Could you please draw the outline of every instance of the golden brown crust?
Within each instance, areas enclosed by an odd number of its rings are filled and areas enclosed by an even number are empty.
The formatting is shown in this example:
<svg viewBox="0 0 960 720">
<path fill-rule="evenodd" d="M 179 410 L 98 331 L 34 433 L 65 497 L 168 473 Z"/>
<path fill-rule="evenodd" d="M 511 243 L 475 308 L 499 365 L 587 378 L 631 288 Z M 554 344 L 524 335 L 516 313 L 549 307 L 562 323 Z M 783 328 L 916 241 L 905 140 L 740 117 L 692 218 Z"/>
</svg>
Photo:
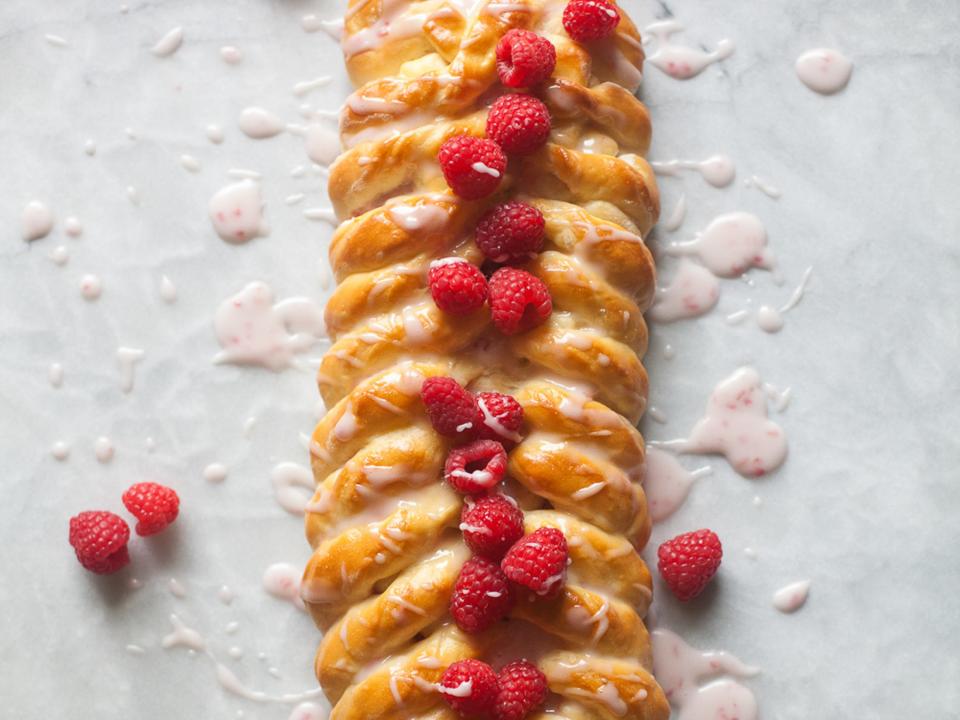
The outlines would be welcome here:
<svg viewBox="0 0 960 720">
<path fill-rule="evenodd" d="M 332 718 L 455 718 L 436 690 L 444 668 L 460 658 L 479 657 L 497 666 L 522 655 L 540 664 L 552 690 L 547 707 L 530 718 L 666 720 L 669 706 L 651 673 L 650 641 L 642 620 L 651 601 L 651 574 L 639 554 L 651 530 L 641 480 L 645 447 L 635 424 L 646 407 L 647 377 L 641 361 L 648 339 L 642 313 L 653 301 L 654 262 L 643 240 L 660 211 L 653 171 L 643 158 L 650 144 L 650 116 L 634 95 L 643 58 L 638 32 L 625 15 L 612 41 L 588 48 L 571 41 L 561 26 L 562 0 L 526 0 L 461 2 L 449 0 L 350 0 L 343 45 L 350 75 L 359 87 L 345 105 L 340 126 L 345 152 L 331 168 L 329 194 L 341 223 L 331 244 L 330 260 L 339 284 L 325 311 L 333 345 L 322 361 L 317 383 L 329 411 L 311 436 L 311 458 L 318 489 L 307 510 L 306 531 L 314 552 L 304 574 L 303 599 L 324 635 L 316 656 L 316 673 L 334 708 Z M 450 375 L 472 389 L 513 393 L 525 410 L 524 439 L 509 454 L 509 491 L 524 510 L 527 532 L 546 525 L 562 529 L 571 549 L 567 583 L 556 600 L 517 603 L 509 618 L 477 637 L 464 634 L 448 618 L 449 595 L 468 553 L 458 528 L 462 499 L 442 482 L 442 465 L 451 444 L 432 430 L 418 397 L 422 381 L 434 375 Z M 547 220 L 544 250 L 522 266 L 546 282 L 555 308 L 547 324 L 509 339 L 493 331 L 487 312 L 456 318 L 438 311 L 425 281 L 430 261 L 455 255 L 479 266 L 483 259 L 472 239 L 473 226 L 486 207 L 510 197 L 536 205 Z M 554 127 L 548 144 L 534 155 L 512 161 L 495 197 L 468 203 L 449 193 L 435 158 L 441 144 L 454 134 L 484 135 L 486 107 L 500 91 L 494 53 L 497 42 L 513 26 L 545 34 L 558 49 L 555 78 L 536 92 L 550 107 Z"/>
</svg>

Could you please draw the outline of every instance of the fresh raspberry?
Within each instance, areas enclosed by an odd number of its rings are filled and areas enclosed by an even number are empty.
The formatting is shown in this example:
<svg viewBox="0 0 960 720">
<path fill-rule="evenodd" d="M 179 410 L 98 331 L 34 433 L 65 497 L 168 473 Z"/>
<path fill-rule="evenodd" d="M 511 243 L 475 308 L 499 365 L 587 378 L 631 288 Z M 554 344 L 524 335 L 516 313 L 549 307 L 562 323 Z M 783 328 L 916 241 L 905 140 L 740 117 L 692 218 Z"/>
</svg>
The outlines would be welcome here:
<svg viewBox="0 0 960 720">
<path fill-rule="evenodd" d="M 445 262 L 439 260 L 431 264 L 428 276 L 428 280 L 431 294 L 438 307 L 444 312 L 456 315 L 468 315 L 480 308 L 487 299 L 487 279 L 477 267 L 466 261 L 456 259 Z"/>
<path fill-rule="evenodd" d="M 460 527 L 466 544 L 474 554 L 496 561 L 501 560 L 509 548 L 523 536 L 523 526 L 524 514 L 514 502 L 500 494 L 479 499 L 474 503 L 465 505 L 462 511 Z"/>
<path fill-rule="evenodd" d="M 619 23 L 620 15 L 616 7 L 606 0 L 571 0 L 564 9 L 563 18 L 563 24 L 569 36 L 577 42 L 588 42 L 602 39 L 611 35 Z"/>
<path fill-rule="evenodd" d="M 455 194 L 464 199 L 475 200 L 488 196 L 496 190 L 506 169 L 507 162 L 503 151 L 494 141 L 460 134 L 449 139 L 441 146 L 438 157 L 445 179 Z"/>
<path fill-rule="evenodd" d="M 129 563 L 129 557 L 127 545 L 130 535 L 129 527 L 123 519 L 114 513 L 106 511 L 85 511 L 71 518 L 69 524 L 69 542 L 74 549 L 78 560 L 83 567 L 92 572 L 99 574 L 108 574 L 118 571 Z"/>
<path fill-rule="evenodd" d="M 519 201 L 511 201 L 493 207 L 480 218 L 476 227 L 475 236 L 475 243 L 488 259 L 500 263 L 528 258 L 542 249 L 545 223 L 543 214 L 535 207 Z"/>
<path fill-rule="evenodd" d="M 458 627 L 466 633 L 475 634 L 485 631 L 505 616 L 513 606 L 513 593 L 505 575 L 497 563 L 482 557 L 473 557 L 464 564 L 454 588 L 450 603 L 450 612 Z"/>
<path fill-rule="evenodd" d="M 501 443 L 491 440 L 478 440 L 468 445 L 451 450 L 445 462 L 444 473 L 445 480 L 458 492 L 469 495 L 482 494 L 494 487 L 501 481 L 506 471 L 507 457 L 504 448 Z M 480 421 L 474 429 L 479 429 Z"/>
<path fill-rule="evenodd" d="M 455 711 L 463 718 L 481 718 L 488 717 L 491 711 L 497 694 L 498 686 L 496 673 L 487 663 L 474 659 L 463 659 L 455 662 L 448 666 L 439 682 L 439 692 Z"/>
<path fill-rule="evenodd" d="M 548 689 L 546 676 L 534 665 L 524 660 L 518 660 L 510 663 L 502 668 L 498 676 L 499 691 L 494 705 L 493 714 L 494 720 L 521 720 L 545 701 Z"/>
<path fill-rule="evenodd" d="M 719 568 L 722 557 L 722 545 L 717 535 L 708 528 L 682 534 L 661 544 L 658 549 L 658 569 L 665 582 L 677 598 L 682 601 L 688 601 L 701 593 Z"/>
<path fill-rule="evenodd" d="M 461 386 L 455 379 L 448 377 L 430 377 L 424 381 L 421 390 L 421 396 L 431 423 L 435 431 L 446 437 L 468 438 L 475 437 L 484 421 L 474 395 Z"/>
<path fill-rule="evenodd" d="M 496 47 L 497 69 L 502 84 L 511 88 L 522 88 L 535 86 L 545 81 L 552 75 L 556 62 L 556 49 L 549 40 L 531 31 L 516 28 L 508 31 L 501 39 Z"/>
<path fill-rule="evenodd" d="M 507 553 L 501 564 L 503 570 L 509 580 L 533 591 L 540 597 L 554 597 L 558 595 L 564 583 L 568 558 L 568 549 L 566 539 L 560 530 L 550 527 L 543 527 L 517 541 Z"/>
<path fill-rule="evenodd" d="M 489 295 L 488 299 L 494 324 L 503 334 L 512 335 L 527 331 L 545 322 L 552 312 L 552 300 L 547 286 L 537 277 L 525 271 L 510 267 L 499 268 L 491 277 L 488 286 Z"/>
<path fill-rule="evenodd" d="M 138 535 L 147 536 L 155 534 L 163 530 L 177 518 L 179 509 L 179 497 L 175 491 L 162 485 L 152 482 L 143 482 L 132 485 L 123 495 L 122 500 L 128 511 L 139 520 L 135 528 Z"/>
<path fill-rule="evenodd" d="M 486 126 L 486 135 L 500 145 L 508 155 L 527 155 L 537 150 L 547 141 L 551 128 L 551 120 L 549 111 L 544 103 L 531 95 L 521 94 L 508 94 L 500 97 L 494 102 L 489 111 Z"/>
<path fill-rule="evenodd" d="M 523 439 L 519 431 L 522 427 L 524 415 L 523 408 L 517 400 L 511 396 L 495 392 L 482 392 L 476 396 L 478 405 L 483 418 L 483 424 L 479 430 L 481 437 L 499 441 L 505 444 L 519 443 Z"/>
</svg>

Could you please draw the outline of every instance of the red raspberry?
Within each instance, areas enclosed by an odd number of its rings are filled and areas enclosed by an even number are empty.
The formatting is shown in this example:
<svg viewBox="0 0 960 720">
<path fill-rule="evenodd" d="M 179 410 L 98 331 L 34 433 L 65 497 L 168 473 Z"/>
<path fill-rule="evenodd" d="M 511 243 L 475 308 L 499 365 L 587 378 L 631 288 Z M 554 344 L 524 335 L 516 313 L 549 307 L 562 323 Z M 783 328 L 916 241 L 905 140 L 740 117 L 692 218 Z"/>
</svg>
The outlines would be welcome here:
<svg viewBox="0 0 960 720">
<path fill-rule="evenodd" d="M 512 335 L 527 331 L 545 322 L 552 312 L 552 300 L 547 286 L 537 277 L 525 271 L 510 267 L 504 267 L 496 271 L 490 279 L 488 286 L 489 295 L 488 299 L 494 324 L 503 334 Z"/>
<path fill-rule="evenodd" d="M 71 518 L 69 524 L 69 542 L 74 549 L 78 560 L 83 567 L 92 572 L 99 574 L 108 574 L 118 571 L 129 563 L 129 557 L 127 545 L 130 535 L 129 527 L 123 519 L 114 513 L 106 511 L 85 511 Z"/>
<path fill-rule="evenodd" d="M 460 528 L 467 546 L 477 555 L 497 561 L 501 560 L 509 548 L 523 536 L 523 526 L 524 514 L 514 502 L 500 494 L 481 498 L 472 504 L 468 502 L 462 510 Z"/>
<path fill-rule="evenodd" d="M 179 497 L 175 491 L 162 485 L 152 482 L 143 482 L 132 485 L 123 495 L 122 500 L 128 511 L 139 520 L 135 528 L 138 535 L 147 536 L 155 534 L 163 530 L 177 518 L 179 509 Z"/>
<path fill-rule="evenodd" d="M 498 688 L 497 677 L 493 670 L 487 663 L 474 659 L 465 659 L 454 662 L 446 669 L 440 681 L 439 692 L 455 711 L 463 718 L 479 718 L 488 717 L 496 697 Z"/>
<path fill-rule="evenodd" d="M 665 582 L 677 598 L 682 601 L 688 601 L 701 593 L 719 568 L 722 557 L 722 545 L 717 535 L 708 528 L 682 534 L 661 544 L 658 550 L 658 569 Z"/>
<path fill-rule="evenodd" d="M 484 214 L 478 222 L 475 233 L 475 242 L 486 257 L 495 262 L 501 263 L 528 258 L 542 249 L 545 221 L 540 210 L 523 202 L 511 201 L 493 207 Z"/>
<path fill-rule="evenodd" d="M 464 199 L 475 200 L 488 196 L 496 190 L 506 169 L 507 162 L 503 151 L 494 141 L 460 134 L 449 139 L 441 146 L 438 157 L 445 179 L 455 194 Z"/>
<path fill-rule="evenodd" d="M 503 570 L 509 580 L 533 591 L 540 597 L 554 597 L 558 595 L 564 583 L 568 558 L 568 549 L 566 539 L 560 530 L 550 527 L 543 527 L 519 540 L 507 553 L 501 564 Z"/>
<path fill-rule="evenodd" d="M 521 720 L 545 701 L 548 689 L 546 677 L 536 666 L 524 660 L 518 660 L 510 663 L 502 668 L 498 676 L 499 691 L 494 705 L 493 714 L 494 720 Z"/>
<path fill-rule="evenodd" d="M 502 85 L 512 88 L 532 87 L 545 81 L 552 75 L 556 62 L 556 49 L 549 40 L 530 31 L 516 28 L 508 31 L 501 39 L 496 47 L 497 69 Z"/>
<path fill-rule="evenodd" d="M 507 94 L 497 99 L 490 108 L 487 119 L 486 130 L 487 136 L 500 145 L 508 155 L 527 155 L 537 150 L 547 141 L 551 128 L 551 120 L 549 111 L 544 103 L 531 95 L 521 94 Z"/>
<path fill-rule="evenodd" d="M 507 456 L 501 443 L 491 440 L 478 440 L 468 445 L 451 450 L 446 459 L 444 470 L 445 480 L 457 491 L 464 494 L 472 495 L 485 493 L 501 481 L 506 471 Z M 478 421 L 475 430 L 479 428 L 482 421 Z"/>
<path fill-rule="evenodd" d="M 451 259 L 447 261 L 435 261 L 430 267 L 428 278 L 431 294 L 438 307 L 444 312 L 456 315 L 468 315 L 480 308 L 487 299 L 487 280 L 479 269 L 467 261 Z"/>
<path fill-rule="evenodd" d="M 611 35 L 619 23 L 620 15 L 616 7 L 606 0 L 571 0 L 564 9 L 563 18 L 563 25 L 570 37 L 579 42 L 588 42 L 602 39 Z"/>
<path fill-rule="evenodd" d="M 513 604 L 513 593 L 505 575 L 497 563 L 482 557 L 473 557 L 465 563 L 456 582 L 450 603 L 450 613 L 460 629 L 469 634 L 476 634 L 486 630 L 508 614 Z"/>
<path fill-rule="evenodd" d="M 477 403 L 483 417 L 483 424 L 479 430 L 481 437 L 500 441 L 502 443 L 520 443 L 523 438 L 519 431 L 522 426 L 524 415 L 523 408 L 517 400 L 511 396 L 495 392 L 484 392 L 477 395 Z"/>
<path fill-rule="evenodd" d="M 483 422 L 475 397 L 454 379 L 449 377 L 430 377 L 425 380 L 421 389 L 421 396 L 431 423 L 435 431 L 446 437 L 468 438 L 476 436 Z"/>
</svg>

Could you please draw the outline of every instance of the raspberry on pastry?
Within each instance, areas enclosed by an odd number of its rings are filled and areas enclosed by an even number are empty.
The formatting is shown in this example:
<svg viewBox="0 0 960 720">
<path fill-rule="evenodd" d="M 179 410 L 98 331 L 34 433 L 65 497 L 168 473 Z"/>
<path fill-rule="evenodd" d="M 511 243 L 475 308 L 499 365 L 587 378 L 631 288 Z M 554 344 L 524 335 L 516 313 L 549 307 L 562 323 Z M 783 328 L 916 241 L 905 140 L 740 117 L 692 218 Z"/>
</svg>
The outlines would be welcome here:
<svg viewBox="0 0 960 720">
<path fill-rule="evenodd" d="M 568 554 L 568 548 L 566 539 L 560 530 L 550 527 L 543 527 L 517 541 L 507 553 L 500 565 L 509 580 L 532 591 L 538 596 L 549 598 L 558 595 L 565 582 Z"/>
<path fill-rule="evenodd" d="M 534 206 L 518 201 L 510 201 L 490 208 L 479 220 L 475 232 L 475 241 L 477 246 L 489 260 L 502 263 L 526 259 L 542 250 L 545 222 L 543 214 Z"/>
<path fill-rule="evenodd" d="M 497 485 L 503 478 L 506 472 L 507 458 L 503 445 L 491 439 L 481 439 L 464 446 L 451 450 L 447 457 L 444 468 L 444 479 L 458 492 L 469 495 L 483 494 Z"/>
<path fill-rule="evenodd" d="M 458 135 L 449 139 L 441 146 L 438 156 L 439 162 L 446 181 L 455 194 L 466 200 L 477 200 L 488 196 L 496 190 L 506 169 L 507 162 L 503 151 L 497 143 L 491 140 L 465 135 Z"/>
<path fill-rule="evenodd" d="M 496 440 L 502 443 L 511 445 L 521 442 L 523 438 L 519 431 L 522 427 L 524 415 L 523 406 L 512 396 L 496 392 L 482 392 L 476 395 L 478 405 L 483 418 L 483 423 L 479 430 L 480 437 Z"/>
<path fill-rule="evenodd" d="M 496 674 L 488 664 L 475 659 L 464 659 L 453 663 L 446 669 L 440 681 L 438 690 L 451 707 L 463 718 L 482 718 L 488 716 L 496 699 L 498 686 Z"/>
<path fill-rule="evenodd" d="M 556 62 L 556 49 L 549 40 L 531 31 L 515 28 L 508 31 L 501 39 L 496 47 L 497 69 L 501 82 L 508 88 L 523 88 L 535 86 L 549 79 L 553 72 Z"/>
<path fill-rule="evenodd" d="M 481 498 L 472 503 L 468 501 L 461 513 L 460 528 L 467 546 L 477 555 L 496 561 L 501 560 L 511 546 L 523 536 L 523 526 L 524 514 L 514 502 L 501 494 Z"/>
<path fill-rule="evenodd" d="M 487 279 L 477 267 L 466 261 L 452 258 L 449 262 L 437 261 L 431 264 L 428 276 L 428 283 L 433 300 L 442 311 L 455 315 L 469 315 L 481 307 L 487 299 Z"/>
<path fill-rule="evenodd" d="M 517 660 L 503 667 L 498 675 L 499 690 L 494 704 L 493 715 L 494 720 L 521 720 L 542 704 L 546 698 L 548 690 L 546 677 L 535 665 L 524 660 Z"/>
<path fill-rule="evenodd" d="M 513 593 L 506 577 L 497 562 L 480 557 L 473 557 L 465 563 L 460 573 L 451 596 L 450 611 L 452 617 L 460 629 L 470 634 L 482 633 L 508 614 L 513 604 Z"/>
<path fill-rule="evenodd" d="M 483 418 L 474 395 L 464 388 L 454 378 L 439 376 L 424 379 L 421 389 L 421 396 L 432 426 L 437 433 L 447 437 L 468 438 L 476 436 L 483 422 Z"/>
<path fill-rule="evenodd" d="M 505 335 L 513 335 L 530 330 L 546 321 L 552 312 L 552 300 L 547 286 L 537 277 L 525 271 L 510 267 L 505 267 L 498 270 L 491 276 L 488 286 L 488 301 L 490 306 L 494 325 Z"/>
<path fill-rule="evenodd" d="M 606 0 L 570 0 L 563 13 L 563 25 L 570 37 L 579 42 L 588 42 L 602 39 L 611 35 L 619 23 L 620 15 L 616 7 Z"/>
<path fill-rule="evenodd" d="M 501 146 L 508 155 L 527 155 L 536 151 L 548 140 L 551 128 L 551 119 L 549 111 L 544 103 L 537 98 L 530 95 L 516 93 L 502 96 L 495 101 L 489 110 L 486 127 L 486 135 Z"/>
</svg>

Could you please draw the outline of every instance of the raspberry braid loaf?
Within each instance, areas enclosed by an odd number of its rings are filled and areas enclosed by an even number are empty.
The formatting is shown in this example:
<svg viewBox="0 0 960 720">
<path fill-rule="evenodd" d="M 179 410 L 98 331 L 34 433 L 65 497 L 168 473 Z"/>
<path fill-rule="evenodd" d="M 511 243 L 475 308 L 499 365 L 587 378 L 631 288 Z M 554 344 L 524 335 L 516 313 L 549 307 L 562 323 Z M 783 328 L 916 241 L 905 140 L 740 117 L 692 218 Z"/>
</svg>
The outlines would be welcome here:
<svg viewBox="0 0 960 720">
<path fill-rule="evenodd" d="M 651 601 L 651 576 L 640 555 L 651 528 L 641 484 L 645 445 L 635 426 L 645 408 L 648 379 L 640 360 L 648 343 L 643 314 L 656 288 L 652 258 L 642 239 L 655 223 L 660 206 L 653 173 L 643 157 L 651 140 L 648 112 L 635 97 L 643 55 L 637 30 L 623 15 L 613 35 L 596 43 L 576 43 L 563 28 L 564 4 L 556 0 L 464 1 L 350 0 L 342 43 L 350 75 L 359 88 L 346 102 L 340 123 L 344 152 L 330 170 L 329 194 L 341 223 L 331 243 L 330 259 L 338 284 L 325 312 L 333 345 L 323 359 L 317 382 L 329 411 L 312 434 L 311 461 L 318 488 L 306 514 L 306 533 L 314 551 L 303 577 L 302 596 L 324 636 L 316 656 L 316 673 L 337 718 L 457 718 L 448 696 L 470 694 L 469 682 L 444 696 L 441 681 L 448 666 L 467 657 L 483 660 L 496 670 L 521 657 L 536 665 L 546 677 L 550 696 L 526 717 L 665 719 L 669 707 L 651 672 L 650 642 L 642 620 Z M 467 633 L 450 617 L 451 595 L 470 553 L 460 527 L 465 498 L 444 480 L 444 462 L 465 439 L 437 433 L 420 394 L 425 381 L 449 376 L 471 391 L 511 394 L 524 409 L 520 431 L 507 429 L 484 409 L 484 423 L 508 450 L 508 470 L 498 490 L 522 508 L 526 534 L 546 526 L 562 531 L 570 552 L 564 585 L 547 598 L 519 589 L 510 613 L 481 632 Z M 543 214 L 543 249 L 517 265 L 543 281 L 552 300 L 552 314 L 535 328 L 509 336 L 497 331 L 487 306 L 463 316 L 447 314 L 435 304 L 427 279 L 433 262 L 452 257 L 481 267 L 485 259 L 473 236 L 477 221 L 491 206 L 519 199 Z M 437 159 L 440 147 L 453 136 L 484 137 L 488 105 L 507 91 L 498 79 L 496 45 L 511 28 L 528 29 L 550 40 L 557 52 L 552 78 L 529 91 L 548 107 L 553 127 L 548 142 L 530 155 L 511 157 L 495 193 L 481 200 L 463 200 L 450 190 Z"/>
</svg>

